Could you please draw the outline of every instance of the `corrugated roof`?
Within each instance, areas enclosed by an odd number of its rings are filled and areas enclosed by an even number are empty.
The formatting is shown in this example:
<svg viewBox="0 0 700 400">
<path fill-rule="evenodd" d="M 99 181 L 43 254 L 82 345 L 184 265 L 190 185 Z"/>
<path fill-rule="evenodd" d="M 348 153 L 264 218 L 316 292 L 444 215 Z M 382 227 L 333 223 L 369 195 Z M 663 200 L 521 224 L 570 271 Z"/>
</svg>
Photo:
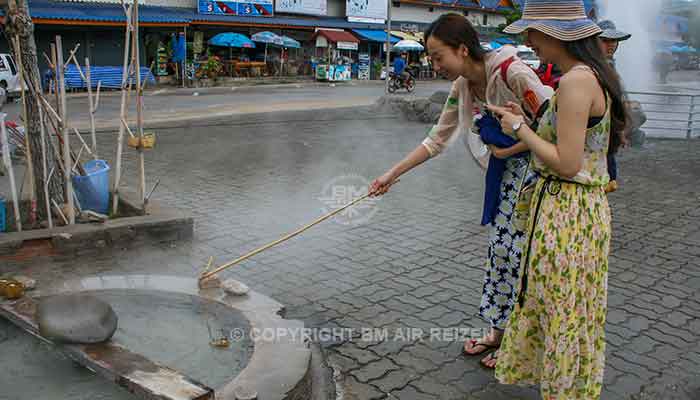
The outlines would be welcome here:
<svg viewBox="0 0 700 400">
<path fill-rule="evenodd" d="M 97 3 L 79 3 L 73 2 L 38 0 L 29 0 L 30 15 L 34 18 L 53 19 L 77 21 L 120 22 L 127 21 L 121 4 Z M 139 6 L 139 21 L 146 23 L 178 23 L 187 24 L 190 20 L 189 15 L 192 13 L 183 9 L 165 7 L 149 6 Z"/>
</svg>

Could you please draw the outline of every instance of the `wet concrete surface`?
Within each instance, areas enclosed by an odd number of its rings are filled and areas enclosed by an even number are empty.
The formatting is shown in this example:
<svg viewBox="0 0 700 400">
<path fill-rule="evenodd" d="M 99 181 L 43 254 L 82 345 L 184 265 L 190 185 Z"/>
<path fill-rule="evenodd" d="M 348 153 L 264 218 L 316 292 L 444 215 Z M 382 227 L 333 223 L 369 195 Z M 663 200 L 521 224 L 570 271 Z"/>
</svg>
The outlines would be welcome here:
<svg viewBox="0 0 700 400">
<path fill-rule="evenodd" d="M 338 384 L 347 399 L 537 399 L 537 389 L 499 386 L 490 371 L 479 368 L 479 358 L 463 358 L 461 339 L 368 340 L 360 334 L 364 329 L 484 328 L 484 323 L 477 317 L 486 257 L 486 230 L 478 225 L 484 178 L 459 142 L 445 154 L 408 175 L 372 208 L 346 218 L 345 223 L 330 220 L 221 274 L 241 281 L 287 306 L 286 317 L 303 320 L 308 327 L 347 329 L 322 339 L 324 350 L 342 378 Z M 425 135 L 427 125 L 402 121 L 367 110 L 350 109 L 299 114 L 289 113 L 195 123 L 158 132 L 158 146 L 146 156 L 148 186 L 161 179 L 154 198 L 191 211 L 196 218 L 194 240 L 161 246 L 106 250 L 74 259 L 59 258 L 10 263 L 2 269 L 63 279 L 68 274 L 76 276 L 106 273 L 145 273 L 196 276 L 211 255 L 221 264 L 316 219 L 328 206 L 329 196 L 341 203 L 416 146 Z M 700 301 L 700 212 L 697 207 L 700 176 L 700 142 L 694 141 L 651 141 L 646 148 L 625 151 L 620 158 L 621 190 L 610 196 L 614 218 L 609 295 L 607 366 L 603 399 L 623 399 L 688 377 L 700 368 Z M 4 321 L 0 321 L 5 340 L 0 343 L 0 371 L 0 387 L 14 400 L 41 398 L 64 399 L 126 399 L 117 389 L 55 355 Z M 136 177 L 135 152 L 127 155 L 124 176 L 132 188 Z M 114 133 L 102 133 L 98 139 L 105 155 L 113 152 Z M 153 337 L 169 333 L 160 322 L 153 328 Z"/>
</svg>

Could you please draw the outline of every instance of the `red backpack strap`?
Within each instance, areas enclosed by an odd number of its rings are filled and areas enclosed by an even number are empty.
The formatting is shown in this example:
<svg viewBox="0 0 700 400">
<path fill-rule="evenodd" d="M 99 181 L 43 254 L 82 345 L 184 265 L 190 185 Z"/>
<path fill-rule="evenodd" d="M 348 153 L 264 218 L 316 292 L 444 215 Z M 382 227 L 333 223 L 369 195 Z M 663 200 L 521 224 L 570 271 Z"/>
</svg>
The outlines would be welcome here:
<svg viewBox="0 0 700 400">
<path fill-rule="evenodd" d="M 501 63 L 499 66 L 500 71 L 502 80 L 504 81 L 509 90 L 513 91 L 512 90 L 509 84 L 508 79 L 508 70 L 511 65 L 515 60 L 515 57 L 511 56 L 511 57 Z"/>
<path fill-rule="evenodd" d="M 546 72 L 543 81 L 548 83 L 552 81 L 553 67 L 553 63 L 552 65 L 551 63 L 547 65 Z"/>
</svg>

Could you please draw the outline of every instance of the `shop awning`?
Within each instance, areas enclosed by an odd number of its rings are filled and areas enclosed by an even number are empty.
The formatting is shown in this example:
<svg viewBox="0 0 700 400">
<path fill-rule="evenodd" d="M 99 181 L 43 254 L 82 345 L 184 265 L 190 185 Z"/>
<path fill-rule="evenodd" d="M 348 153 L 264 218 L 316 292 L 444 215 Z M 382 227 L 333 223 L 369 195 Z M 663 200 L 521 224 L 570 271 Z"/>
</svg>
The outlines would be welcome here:
<svg viewBox="0 0 700 400">
<path fill-rule="evenodd" d="M 347 31 L 335 30 L 319 29 L 314 36 L 314 38 L 320 35 L 321 36 L 325 37 L 328 41 L 336 43 L 341 42 L 354 43 L 358 43 L 361 41 Z"/>
<path fill-rule="evenodd" d="M 342 30 L 318 29 L 312 38 L 316 41 L 316 47 L 330 47 L 329 43 L 335 43 L 335 48 L 343 50 L 358 50 L 358 45 L 361 41 L 350 33 Z"/>
<path fill-rule="evenodd" d="M 381 30 L 374 30 L 356 29 L 351 30 L 358 36 L 362 39 L 367 41 L 385 43 L 386 41 L 386 32 Z M 390 38 L 391 45 L 396 43 L 401 40 L 392 35 Z"/>
<path fill-rule="evenodd" d="M 391 34 L 403 40 L 411 40 L 419 42 L 422 42 L 423 33 L 416 33 L 415 34 L 406 32 L 398 31 L 391 31 Z"/>
</svg>

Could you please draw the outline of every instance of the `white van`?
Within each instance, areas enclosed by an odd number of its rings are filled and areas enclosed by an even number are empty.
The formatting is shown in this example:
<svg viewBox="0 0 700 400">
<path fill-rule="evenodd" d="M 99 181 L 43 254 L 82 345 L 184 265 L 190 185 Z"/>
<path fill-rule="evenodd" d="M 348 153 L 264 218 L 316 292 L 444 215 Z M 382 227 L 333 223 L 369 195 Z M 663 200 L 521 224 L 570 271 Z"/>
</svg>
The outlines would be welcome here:
<svg viewBox="0 0 700 400">
<path fill-rule="evenodd" d="M 0 88 L 4 89 L 8 97 L 11 97 L 19 94 L 20 88 L 19 76 L 15 62 L 10 54 L 0 53 Z"/>
<path fill-rule="evenodd" d="M 523 45 L 519 45 L 517 48 L 517 56 L 526 64 L 532 68 L 536 70 L 540 67 L 541 63 L 540 59 L 539 59 L 534 51 L 530 47 Z"/>
</svg>

